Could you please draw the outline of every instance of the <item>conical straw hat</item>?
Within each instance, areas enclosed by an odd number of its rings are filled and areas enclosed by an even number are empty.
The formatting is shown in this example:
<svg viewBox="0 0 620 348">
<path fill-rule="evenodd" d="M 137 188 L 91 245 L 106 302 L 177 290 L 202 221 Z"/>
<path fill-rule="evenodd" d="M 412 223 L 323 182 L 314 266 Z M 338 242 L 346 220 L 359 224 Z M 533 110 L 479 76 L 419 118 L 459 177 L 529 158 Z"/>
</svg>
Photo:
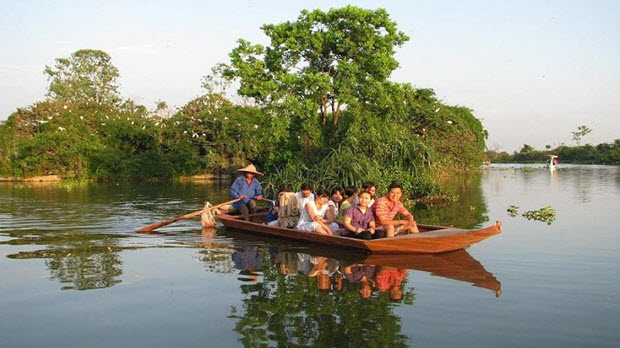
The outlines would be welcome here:
<svg viewBox="0 0 620 348">
<path fill-rule="evenodd" d="M 256 167 L 252 164 L 249 165 L 243 168 L 236 170 L 239 172 L 247 172 L 259 175 L 263 175 L 263 174 L 257 171 Z"/>
</svg>

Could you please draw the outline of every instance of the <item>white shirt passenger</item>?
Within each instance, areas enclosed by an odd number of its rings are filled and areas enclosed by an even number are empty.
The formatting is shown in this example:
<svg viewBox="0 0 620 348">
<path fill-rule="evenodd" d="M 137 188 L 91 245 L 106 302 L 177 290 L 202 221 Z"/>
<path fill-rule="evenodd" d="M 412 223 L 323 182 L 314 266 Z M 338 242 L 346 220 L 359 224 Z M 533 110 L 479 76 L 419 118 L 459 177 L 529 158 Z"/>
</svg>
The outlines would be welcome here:
<svg viewBox="0 0 620 348">
<path fill-rule="evenodd" d="M 302 192 L 301 191 L 297 192 L 295 194 L 299 203 L 299 207 L 302 211 L 306 203 L 310 201 L 314 201 L 314 197 L 315 197 L 313 193 L 309 193 L 311 194 L 307 197 L 304 197 Z"/>
</svg>

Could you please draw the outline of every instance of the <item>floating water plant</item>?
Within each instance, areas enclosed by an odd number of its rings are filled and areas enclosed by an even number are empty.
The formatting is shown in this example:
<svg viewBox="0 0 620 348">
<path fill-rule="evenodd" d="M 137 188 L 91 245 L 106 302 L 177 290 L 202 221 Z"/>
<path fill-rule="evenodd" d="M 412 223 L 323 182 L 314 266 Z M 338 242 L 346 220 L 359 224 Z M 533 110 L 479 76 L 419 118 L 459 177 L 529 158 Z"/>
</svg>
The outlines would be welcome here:
<svg viewBox="0 0 620 348">
<path fill-rule="evenodd" d="M 518 213 L 518 209 L 519 207 L 514 205 L 510 205 L 507 210 L 507 211 L 511 217 L 515 217 Z"/>
<path fill-rule="evenodd" d="M 538 210 L 526 211 L 521 215 L 529 220 L 534 220 L 546 222 L 549 226 L 555 219 L 558 212 L 550 206 L 545 207 Z"/>
</svg>

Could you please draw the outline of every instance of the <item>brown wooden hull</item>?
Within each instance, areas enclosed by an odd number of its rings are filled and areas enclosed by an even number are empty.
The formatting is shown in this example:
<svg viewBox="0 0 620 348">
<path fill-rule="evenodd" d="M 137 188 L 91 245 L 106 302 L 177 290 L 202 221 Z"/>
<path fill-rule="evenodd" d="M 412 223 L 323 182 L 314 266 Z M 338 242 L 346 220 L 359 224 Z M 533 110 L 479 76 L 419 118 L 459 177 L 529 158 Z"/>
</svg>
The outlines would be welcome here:
<svg viewBox="0 0 620 348">
<path fill-rule="evenodd" d="M 497 234 L 501 232 L 501 224 L 497 223 L 492 226 L 477 230 L 468 230 L 429 225 L 419 225 L 420 234 L 401 235 L 391 238 L 386 238 L 367 241 L 358 239 L 336 236 L 323 235 L 311 232 L 268 226 L 264 224 L 240 219 L 240 217 L 223 213 L 218 216 L 222 224 L 227 227 L 255 233 L 264 234 L 295 240 L 327 245 L 361 250 L 374 253 L 395 254 L 417 254 L 440 253 L 462 249 Z"/>
<path fill-rule="evenodd" d="M 459 250 L 451 252 L 431 255 L 427 254 L 423 255 L 398 255 L 370 254 L 362 263 L 380 266 L 385 266 L 417 270 L 427 272 L 434 276 L 470 283 L 474 286 L 491 290 L 498 296 L 501 294 L 501 284 L 492 273 L 488 272 L 480 262 L 474 258 L 466 250 Z"/>
</svg>

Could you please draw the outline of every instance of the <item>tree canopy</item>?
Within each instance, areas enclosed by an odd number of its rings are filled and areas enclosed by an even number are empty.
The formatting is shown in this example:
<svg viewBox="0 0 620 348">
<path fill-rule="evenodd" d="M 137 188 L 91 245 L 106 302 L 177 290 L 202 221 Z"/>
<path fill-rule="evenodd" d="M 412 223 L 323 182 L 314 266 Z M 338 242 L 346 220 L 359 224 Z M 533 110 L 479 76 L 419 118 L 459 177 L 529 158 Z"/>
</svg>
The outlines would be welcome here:
<svg viewBox="0 0 620 348">
<path fill-rule="evenodd" d="M 400 31 L 384 9 L 368 10 L 352 6 L 325 11 L 320 10 L 302 11 L 297 21 L 265 25 L 261 28 L 271 41 L 270 46 L 254 45 L 240 38 L 239 44 L 231 53 L 231 67 L 224 72 L 231 78 L 239 78 L 241 83 L 239 94 L 255 98 L 260 103 L 298 103 L 306 113 L 320 113 L 321 121 L 324 126 L 330 117 L 333 125 L 337 125 L 342 109 L 348 106 L 365 102 L 369 95 L 387 81 L 392 71 L 399 67 L 394 55 L 394 49 L 408 40 L 407 36 Z"/>
<path fill-rule="evenodd" d="M 100 50 L 86 49 L 82 49 L 73 53 L 67 58 L 57 58 L 54 67 L 46 66 L 44 72 L 48 77 L 50 84 L 48 90 L 48 96 L 58 101 L 79 102 L 87 102 L 99 104 L 117 104 L 120 100 L 118 89 L 118 81 L 119 73 L 118 69 L 111 64 L 111 57 L 105 52 Z"/>
</svg>

